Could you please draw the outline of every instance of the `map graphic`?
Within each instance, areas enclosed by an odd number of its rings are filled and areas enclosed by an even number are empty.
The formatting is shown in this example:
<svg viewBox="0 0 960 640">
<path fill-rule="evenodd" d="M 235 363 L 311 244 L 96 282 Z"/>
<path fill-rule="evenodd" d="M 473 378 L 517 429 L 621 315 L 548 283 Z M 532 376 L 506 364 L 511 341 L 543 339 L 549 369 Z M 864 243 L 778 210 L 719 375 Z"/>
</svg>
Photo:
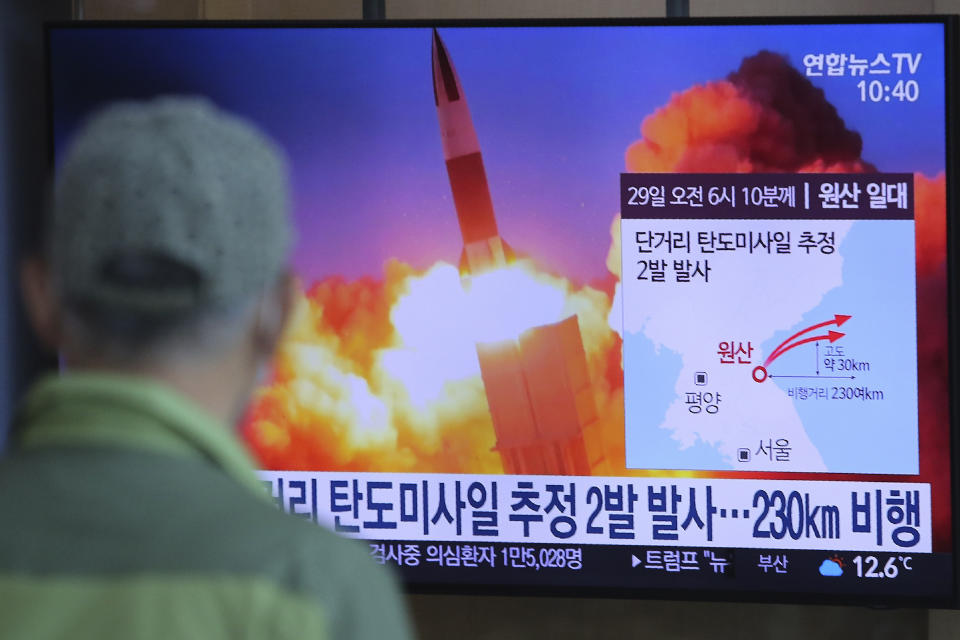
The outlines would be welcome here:
<svg viewBox="0 0 960 640">
<path fill-rule="evenodd" d="M 897 175 L 857 176 L 726 177 L 752 186 L 723 184 L 724 176 L 711 176 L 712 188 L 741 196 L 735 207 L 729 199 L 711 207 L 708 196 L 676 199 L 673 207 L 667 204 L 672 194 L 702 186 L 704 175 L 671 176 L 662 206 L 643 192 L 650 206 L 623 204 L 622 237 L 626 463 L 629 468 L 906 474 L 918 474 L 915 248 L 911 193 L 890 194 L 889 184 L 911 189 L 910 179 Z M 630 174 L 636 184 L 660 185 L 665 176 Z M 771 205 L 751 196 L 753 188 L 768 188 Z M 871 194 L 884 191 L 883 208 Z M 834 202 L 834 189 L 849 196 Z"/>
</svg>

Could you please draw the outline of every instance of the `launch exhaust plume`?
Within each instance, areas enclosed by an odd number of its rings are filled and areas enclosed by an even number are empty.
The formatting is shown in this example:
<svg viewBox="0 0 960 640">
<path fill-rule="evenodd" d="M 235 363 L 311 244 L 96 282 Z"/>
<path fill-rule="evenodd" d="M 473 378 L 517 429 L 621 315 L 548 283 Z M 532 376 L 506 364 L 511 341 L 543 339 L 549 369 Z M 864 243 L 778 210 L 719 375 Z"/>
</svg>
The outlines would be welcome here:
<svg viewBox="0 0 960 640">
<path fill-rule="evenodd" d="M 816 87 L 780 55 L 764 51 L 744 60 L 738 69 L 724 80 L 696 86 L 672 96 L 669 103 L 644 120 L 641 139 L 627 148 L 626 167 L 629 172 L 855 172 L 872 170 L 872 166 L 861 159 L 862 142 L 859 134 L 848 129 L 834 107 L 826 99 L 822 90 Z"/>
</svg>

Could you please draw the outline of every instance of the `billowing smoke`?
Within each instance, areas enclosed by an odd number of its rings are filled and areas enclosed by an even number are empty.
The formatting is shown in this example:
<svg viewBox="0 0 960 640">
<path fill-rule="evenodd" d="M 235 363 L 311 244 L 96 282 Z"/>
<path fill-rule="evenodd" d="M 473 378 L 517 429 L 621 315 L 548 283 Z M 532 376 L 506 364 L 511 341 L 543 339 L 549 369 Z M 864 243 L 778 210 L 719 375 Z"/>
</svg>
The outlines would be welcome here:
<svg viewBox="0 0 960 640">
<path fill-rule="evenodd" d="M 642 121 L 642 138 L 627 148 L 626 169 L 632 172 L 846 172 L 872 170 L 860 157 L 862 142 L 859 134 L 848 129 L 821 89 L 815 87 L 781 55 L 764 51 L 744 60 L 737 71 L 730 74 L 726 80 L 695 86 L 672 97 L 669 103 Z"/>
<path fill-rule="evenodd" d="M 494 433 L 476 354 L 476 343 L 515 338 L 525 329 L 577 315 L 592 379 L 600 379 L 617 337 L 606 325 L 610 297 L 592 287 L 576 287 L 565 279 L 542 272 L 526 259 L 494 272 L 473 277 L 468 291 L 463 288 L 457 267 L 441 262 L 422 272 L 394 260 L 387 263 L 383 281 L 328 278 L 306 289 L 276 358 L 273 381 L 259 392 L 246 421 L 244 433 L 266 468 L 342 470 L 503 473 L 499 455 L 493 451 Z"/>
</svg>

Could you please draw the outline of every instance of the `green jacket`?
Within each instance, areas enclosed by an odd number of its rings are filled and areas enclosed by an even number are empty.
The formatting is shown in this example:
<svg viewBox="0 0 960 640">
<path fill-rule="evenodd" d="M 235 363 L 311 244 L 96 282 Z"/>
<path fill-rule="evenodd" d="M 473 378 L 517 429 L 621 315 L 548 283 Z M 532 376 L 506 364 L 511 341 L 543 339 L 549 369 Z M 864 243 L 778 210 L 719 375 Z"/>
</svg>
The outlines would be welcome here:
<svg viewBox="0 0 960 640">
<path fill-rule="evenodd" d="M 405 639 L 411 637 L 404 607 L 390 573 L 370 559 L 363 546 L 280 511 L 271 501 L 249 458 L 232 433 L 173 392 L 143 381 L 93 374 L 73 374 L 44 380 L 28 395 L 21 417 L 23 432 L 16 449 L 0 465 L 0 638 L 6 640 L 167 639 Z"/>
</svg>

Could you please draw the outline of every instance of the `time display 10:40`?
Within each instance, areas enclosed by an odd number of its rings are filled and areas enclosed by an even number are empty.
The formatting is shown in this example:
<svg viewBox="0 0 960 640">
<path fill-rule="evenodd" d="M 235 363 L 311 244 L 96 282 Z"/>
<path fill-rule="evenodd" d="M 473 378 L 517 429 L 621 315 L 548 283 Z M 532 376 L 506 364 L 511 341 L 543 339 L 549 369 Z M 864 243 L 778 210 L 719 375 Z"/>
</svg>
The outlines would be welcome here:
<svg viewBox="0 0 960 640">
<path fill-rule="evenodd" d="M 901 102 L 915 102 L 919 99 L 920 89 L 917 80 L 900 80 L 891 85 L 880 80 L 862 80 L 856 85 L 860 92 L 860 98 L 862 102 L 872 102 L 876 103 L 896 101 Z"/>
</svg>

